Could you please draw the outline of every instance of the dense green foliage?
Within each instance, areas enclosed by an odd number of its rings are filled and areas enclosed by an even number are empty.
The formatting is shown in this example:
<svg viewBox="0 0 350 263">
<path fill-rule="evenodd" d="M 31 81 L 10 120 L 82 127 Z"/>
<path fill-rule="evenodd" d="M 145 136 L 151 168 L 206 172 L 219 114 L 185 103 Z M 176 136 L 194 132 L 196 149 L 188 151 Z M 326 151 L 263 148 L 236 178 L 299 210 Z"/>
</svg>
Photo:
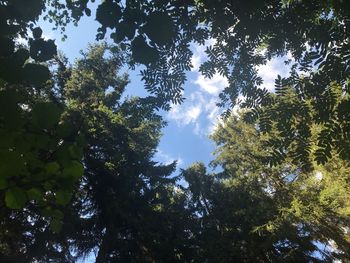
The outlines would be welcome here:
<svg viewBox="0 0 350 263">
<path fill-rule="evenodd" d="M 151 160 L 157 144 L 163 124 L 159 116 L 155 115 L 150 107 L 141 103 L 139 99 L 134 98 L 121 102 L 120 98 L 127 83 L 126 76 L 118 77 L 116 73 L 121 66 L 123 59 L 118 50 L 103 45 L 94 47 L 71 67 L 65 64 L 64 59 L 58 58 L 58 69 L 54 76 L 57 100 L 64 101 L 66 118 L 81 120 L 80 127 L 73 123 L 72 127 L 79 127 L 79 133 L 84 139 L 84 149 L 81 153 L 74 145 L 61 154 L 63 158 L 69 159 L 72 154 L 79 156 L 84 167 L 84 175 L 75 186 L 73 197 L 69 186 L 56 192 L 45 188 L 45 195 L 36 188 L 23 193 L 23 198 L 29 197 L 32 191 L 37 201 L 44 200 L 50 204 L 44 210 L 38 213 L 42 204 L 30 202 L 27 206 L 24 201 L 15 207 L 8 200 L 8 191 L 18 200 L 22 197 L 22 191 L 20 187 L 10 188 L 4 193 L 8 208 L 26 208 L 22 210 L 10 210 L 2 207 L 2 216 L 3 231 L 0 236 L 2 261 L 25 262 L 37 260 L 44 262 L 55 259 L 64 262 L 70 262 L 76 258 L 72 254 L 74 250 L 80 256 L 99 247 L 98 262 L 105 262 L 113 253 L 118 260 L 127 261 L 147 256 L 143 248 L 153 249 L 147 242 L 152 242 L 160 236 L 154 229 L 161 230 L 160 226 L 167 223 L 162 220 L 153 221 L 158 217 L 162 218 L 162 213 L 158 203 L 172 205 L 169 196 L 173 190 L 172 186 L 175 179 L 166 179 L 174 168 L 174 164 L 166 166 L 158 166 Z M 61 163 L 51 162 L 48 167 L 55 170 L 55 179 L 60 183 L 61 178 L 72 178 L 64 174 L 60 175 Z M 54 221 L 50 223 L 53 233 L 47 226 L 46 210 L 54 208 L 55 203 L 61 206 L 61 210 L 53 210 Z M 83 169 L 77 161 L 73 161 L 72 165 L 67 168 L 63 168 L 75 173 L 75 169 L 79 169 L 82 176 Z M 51 175 L 48 170 L 40 172 L 46 176 Z M 20 180 L 24 175 L 15 174 Z M 11 168 L 18 167 L 10 162 Z M 37 183 L 33 179 L 30 184 Z M 36 176 L 32 172 L 29 176 Z M 30 149 L 31 153 L 37 153 Z"/>
<path fill-rule="evenodd" d="M 264 86 L 257 72 L 257 66 L 264 64 L 271 58 L 288 54 L 292 59 L 285 62 L 293 65 L 289 77 L 280 81 L 280 86 L 293 85 L 301 100 L 313 100 L 311 107 L 313 120 L 322 123 L 324 127 L 318 139 L 320 149 L 316 157 L 317 163 L 323 163 L 329 158 L 333 149 L 340 153 L 343 159 L 349 159 L 349 103 L 348 98 L 338 105 L 336 101 L 345 94 L 349 95 L 349 45 L 350 9 L 349 2 L 340 0 L 288 1 L 275 0 L 267 1 L 254 0 L 244 1 L 185 1 L 181 0 L 171 1 L 122 1 L 106 0 L 97 7 L 96 19 L 101 25 L 96 39 L 103 39 L 108 29 L 112 30 L 110 37 L 131 55 L 131 64 L 140 63 L 145 65 L 146 69 L 141 72 L 147 90 L 156 95 L 152 101 L 158 105 L 166 108 L 168 102 L 182 102 L 181 92 L 186 79 L 185 72 L 191 68 L 191 43 L 201 44 L 210 39 L 215 40 L 214 44 L 206 48 L 208 58 L 200 67 L 200 72 L 210 79 L 216 72 L 228 78 L 229 85 L 220 95 L 221 100 L 220 105 L 230 110 L 235 104 L 252 109 L 251 118 L 265 118 L 273 113 L 269 112 L 261 117 L 261 107 L 271 104 L 271 93 Z M 49 16 L 59 26 L 63 26 L 71 19 L 77 22 L 84 13 L 90 14 L 87 0 L 58 5 L 58 1 L 48 1 L 53 9 Z M 304 127 L 300 126 L 293 130 L 287 125 L 283 129 L 283 134 L 299 133 L 304 135 L 304 145 L 310 144 L 311 138 L 307 136 L 308 130 Z M 311 155 L 307 148 L 304 152 L 297 150 L 290 153 L 308 165 Z M 291 138 L 285 135 L 284 141 L 300 144 L 300 138 Z M 335 85 L 340 86 L 344 93 L 334 93 L 331 88 Z M 290 113 L 285 109 L 280 112 L 284 119 L 290 118 Z M 243 95 L 244 100 L 239 100 L 239 95 Z"/>
<path fill-rule="evenodd" d="M 127 52 L 129 65 L 144 64 L 147 68 L 141 72 L 145 84 L 145 88 L 156 96 L 147 98 L 154 106 L 168 108 L 168 101 L 181 102 L 183 98 L 181 94 L 186 78 L 184 73 L 191 68 L 191 43 L 202 44 L 207 40 L 214 39 L 215 43 L 207 48 L 208 60 L 201 65 L 200 72 L 210 79 L 216 72 L 228 78 L 229 84 L 220 95 L 221 100 L 220 105 L 230 110 L 236 104 L 251 109 L 248 119 L 257 119 L 266 120 L 274 112 L 267 111 L 262 116 L 261 108 L 272 103 L 271 93 L 262 87 L 262 80 L 257 73 L 257 66 L 264 64 L 273 57 L 289 54 L 292 59 L 286 62 L 294 64 L 288 78 L 279 80 L 279 87 L 293 86 L 301 100 L 312 100 L 310 119 L 323 124 L 318 140 L 319 151 L 315 158 L 318 163 L 325 163 L 335 148 L 343 159 L 349 159 L 349 102 L 347 98 L 337 105 L 337 101 L 349 93 L 349 3 L 345 1 L 279 1 L 220 1 L 216 2 L 208 1 L 122 1 L 107 0 L 98 5 L 95 18 L 101 25 L 97 33 L 97 39 L 103 39 L 110 28 L 110 37 Z M 43 11 L 47 11 L 45 17 L 63 30 L 69 22 L 77 23 L 83 15 L 90 16 L 89 1 L 32 0 L 26 4 L 16 1 L 1 1 L 0 11 L 4 15 L 1 23 L 4 37 L 1 41 L 5 51 L 11 55 L 13 43 L 10 37 L 17 33 L 26 34 L 26 23 L 36 20 Z M 301 151 L 299 147 L 289 153 L 310 167 L 312 154 L 308 149 L 311 139 L 305 126 L 299 126 L 292 129 L 288 125 L 281 127 L 287 149 L 289 143 L 304 144 L 307 148 Z M 31 57 L 38 61 L 43 61 L 50 58 L 54 48 L 53 42 L 37 39 L 31 43 Z M 286 108 L 280 111 L 282 118 L 287 119 L 292 115 Z M 30 74 L 34 65 L 26 65 L 24 75 Z M 286 136 L 294 133 L 303 134 L 302 143 L 299 137 Z M 341 87 L 342 93 L 333 92 L 333 86 Z M 45 70 L 36 66 L 36 72 Z M 19 76 L 5 73 L 6 77 Z M 2 69 L 12 71 L 13 66 Z M 38 29 L 34 35 L 41 37 Z M 244 100 L 239 100 L 239 95 L 243 95 Z M 47 72 L 41 72 L 43 79 Z M 276 163 L 281 160 L 271 160 Z M 281 147 L 276 143 L 275 148 Z"/>
<path fill-rule="evenodd" d="M 91 16 L 87 0 L 70 1 L 44 0 L 0 0 L 0 262 L 73 262 L 96 251 L 96 262 L 312 262 L 350 259 L 350 195 L 350 151 L 349 44 L 350 9 L 348 1 L 278 1 L 217 1 L 203 0 L 121 1 L 107 0 L 98 4 L 95 19 L 102 25 L 96 34 L 99 41 L 108 33 L 117 45 L 99 44 L 91 47 L 72 66 L 57 51 L 53 40 L 43 40 L 41 29 L 34 25 L 41 13 L 63 30 L 69 22 L 77 23 L 83 15 Z M 202 44 L 211 39 L 216 41 L 205 50 L 209 59 L 200 66 L 200 73 L 209 78 L 218 72 L 229 80 L 229 85 L 220 95 L 220 105 L 227 108 L 226 120 L 212 136 L 218 147 L 217 156 L 211 165 L 221 168 L 221 172 L 209 174 L 201 163 L 196 163 L 176 177 L 171 176 L 176 164 L 160 165 L 152 161 L 165 122 L 153 111 L 160 107 L 167 109 L 170 102 L 181 103 L 186 71 L 191 69 L 191 43 Z M 257 67 L 272 58 L 290 53 L 291 72 L 288 78 L 276 78 L 275 94 L 262 87 L 262 80 L 257 74 Z M 129 80 L 118 72 L 126 64 L 132 67 L 141 63 L 146 67 L 141 73 L 146 88 L 153 97 L 120 99 Z M 27 47 L 15 41 L 19 36 L 29 39 Z M 229 111 L 237 104 L 242 108 L 238 116 Z"/>
<path fill-rule="evenodd" d="M 70 201 L 73 189 L 83 174 L 84 169 L 81 161 L 84 144 L 84 138 L 80 131 L 81 118 L 72 114 L 63 102 L 57 97 L 55 84 L 51 79 L 50 72 L 44 61 L 52 59 L 57 52 L 53 40 L 47 41 L 41 38 L 42 32 L 40 28 L 33 28 L 33 38 L 29 39 L 29 49 L 14 43 L 18 34 L 25 34 L 29 22 L 33 21 L 40 13 L 42 7 L 23 4 L 13 1 L 11 5 L 5 5 L 1 0 L 0 37 L 0 111 L 0 155 L 1 159 L 0 168 L 0 202 L 2 223 L 8 226 L 1 228 L 1 240 L 14 239 L 8 227 L 20 230 L 21 226 L 10 222 L 18 211 L 21 217 L 28 218 L 42 216 L 49 222 L 51 230 L 55 232 L 60 230 L 63 216 L 61 208 Z M 6 242 L 1 242 L 6 248 Z"/>
<path fill-rule="evenodd" d="M 343 161 L 338 157 L 334 157 L 324 166 L 315 166 L 315 170 L 305 171 L 295 164 L 292 158 L 287 158 L 278 165 L 274 166 L 267 165 L 265 160 L 268 154 L 275 149 L 271 146 L 266 145 L 269 136 L 261 132 L 257 125 L 248 125 L 236 117 L 232 117 L 225 125 L 219 128 L 212 137 L 218 145 L 217 158 L 212 164 L 223 166 L 223 171 L 213 176 L 213 180 L 219 185 L 220 192 L 207 193 L 213 204 L 214 218 L 219 218 L 222 225 L 226 231 L 221 237 L 223 242 L 217 247 L 225 247 L 225 238 L 240 235 L 240 242 L 236 254 L 242 256 L 238 261 L 243 261 L 253 257 L 264 262 L 269 261 L 306 262 L 311 260 L 312 252 L 319 249 L 325 260 L 333 259 L 336 254 L 315 246 L 315 241 L 326 243 L 330 240 L 334 240 L 340 256 L 349 259 L 349 235 L 347 231 L 349 223 L 349 163 Z M 318 129 L 313 126 L 312 133 Z"/>
</svg>

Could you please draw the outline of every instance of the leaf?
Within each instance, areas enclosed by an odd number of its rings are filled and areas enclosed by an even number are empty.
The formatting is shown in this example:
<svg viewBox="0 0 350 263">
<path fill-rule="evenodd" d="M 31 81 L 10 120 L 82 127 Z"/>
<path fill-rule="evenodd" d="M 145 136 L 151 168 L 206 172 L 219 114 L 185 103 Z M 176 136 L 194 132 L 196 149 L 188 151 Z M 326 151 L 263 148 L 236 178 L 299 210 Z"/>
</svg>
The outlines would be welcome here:
<svg viewBox="0 0 350 263">
<path fill-rule="evenodd" d="M 135 61 L 135 62 L 140 63 L 146 65 L 154 63 L 158 60 L 159 56 L 158 51 L 154 48 L 150 47 L 142 36 L 138 36 L 133 40 L 131 44 L 132 56 Z"/>
<path fill-rule="evenodd" d="M 114 41 L 115 43 L 119 43 L 125 39 L 126 38 L 128 38 L 130 40 L 134 38 L 136 29 L 137 29 L 135 24 L 133 23 L 128 23 L 125 21 L 123 21 L 117 25 L 116 28 L 116 32 L 111 33 L 111 37 Z"/>
<path fill-rule="evenodd" d="M 53 219 L 50 223 L 50 227 L 49 225 L 50 230 L 54 233 L 59 233 L 62 229 L 63 224 L 62 221 L 61 221 L 57 219 Z"/>
<path fill-rule="evenodd" d="M 18 153 L 14 151 L 6 151 L 4 152 L 0 152 L 0 173 L 1 177 L 8 178 L 21 175 L 23 172 L 25 167 L 24 165 L 24 161 L 21 155 Z"/>
<path fill-rule="evenodd" d="M 84 172 L 84 168 L 82 164 L 80 162 L 76 161 L 72 161 L 64 167 L 62 174 L 65 177 L 73 177 L 74 179 L 78 179 L 82 177 Z"/>
<path fill-rule="evenodd" d="M 42 190 L 38 188 L 32 188 L 28 190 L 27 191 L 27 195 L 29 200 L 41 201 L 43 198 L 44 194 Z"/>
<path fill-rule="evenodd" d="M 72 158 L 79 160 L 83 157 L 83 150 L 82 148 L 77 146 L 78 145 L 72 144 L 74 145 L 70 145 L 68 148 L 69 153 Z"/>
<path fill-rule="evenodd" d="M 69 121 L 62 121 L 58 124 L 57 131 L 57 135 L 61 138 L 65 138 L 71 136 L 74 131 L 76 130 L 73 124 L 68 122 Z"/>
<path fill-rule="evenodd" d="M 24 21 L 33 21 L 37 19 L 37 18 L 45 7 L 45 3 L 43 1 L 33 0 L 25 0 L 27 1 L 19 0 L 11 0 L 11 4 L 16 7 L 16 12 L 17 10 L 19 14 L 19 18 L 23 20 Z"/>
<path fill-rule="evenodd" d="M 0 92 L 0 119 L 2 116 L 2 125 L 6 128 L 11 130 L 15 130 L 21 127 L 21 126 L 23 122 L 20 109 L 18 105 L 19 101 L 20 101 L 18 93 L 12 90 L 8 90 Z"/>
<path fill-rule="evenodd" d="M 0 190 L 6 189 L 8 187 L 8 183 L 6 179 L 7 178 L 0 177 Z"/>
<path fill-rule="evenodd" d="M 53 103 L 47 102 L 45 102 L 41 103 L 36 103 L 32 111 L 33 121 L 38 127 L 46 128 L 50 128 L 52 127 L 59 122 L 60 117 L 62 112 L 60 108 Z"/>
<path fill-rule="evenodd" d="M 45 66 L 37 64 L 30 63 L 26 63 L 22 71 L 22 79 L 28 82 L 33 85 L 41 85 L 45 83 L 46 81 L 50 79 L 50 73 L 49 69 Z"/>
<path fill-rule="evenodd" d="M 14 50 L 14 41 L 12 39 L 3 37 L 0 37 L 0 56 L 9 56 Z"/>
<path fill-rule="evenodd" d="M 19 48 L 14 54 L 13 57 L 17 65 L 22 67 L 24 63 L 25 63 L 27 59 L 28 60 L 30 55 L 28 50 L 23 48 Z"/>
<path fill-rule="evenodd" d="M 89 17 L 91 16 L 91 9 L 87 8 L 84 9 L 86 15 Z"/>
<path fill-rule="evenodd" d="M 49 174 L 56 174 L 58 173 L 60 169 L 60 165 L 56 162 L 49 162 L 51 163 L 47 163 L 45 166 L 46 172 Z"/>
<path fill-rule="evenodd" d="M 34 39 L 40 39 L 42 35 L 43 32 L 41 28 L 39 27 L 37 27 L 33 29 L 32 32 Z"/>
<path fill-rule="evenodd" d="M 70 201 L 72 197 L 72 194 L 69 192 L 62 190 L 58 190 L 60 191 L 57 191 L 55 196 L 56 200 L 56 203 L 60 205 L 67 205 Z"/>
<path fill-rule="evenodd" d="M 58 220 L 62 220 L 64 217 L 64 215 L 62 211 L 58 209 L 54 209 L 52 212 L 52 217 Z"/>
<path fill-rule="evenodd" d="M 14 187 L 9 189 L 5 192 L 5 202 L 7 207 L 14 209 L 19 209 L 23 208 L 27 200 L 27 198 L 26 194 L 24 190 L 18 187 Z"/>
<path fill-rule="evenodd" d="M 151 40 L 152 41 L 159 45 L 164 45 L 172 41 L 175 36 L 175 27 L 171 17 L 166 13 L 160 12 L 156 12 L 149 14 L 146 20 L 146 24 L 143 26 L 143 30 Z"/>
<path fill-rule="evenodd" d="M 30 42 L 30 56 L 35 60 L 39 62 L 44 62 L 49 60 L 53 58 L 57 53 L 57 47 L 53 40 L 35 39 L 36 40 L 30 39 L 29 44 Z"/>
<path fill-rule="evenodd" d="M 108 0 L 103 2 L 103 3 L 99 5 L 96 11 L 96 20 L 101 23 L 104 27 L 108 27 L 113 28 L 117 23 L 120 20 L 122 12 L 121 11 L 121 7 L 116 3 L 111 2 L 113 1 Z"/>
</svg>

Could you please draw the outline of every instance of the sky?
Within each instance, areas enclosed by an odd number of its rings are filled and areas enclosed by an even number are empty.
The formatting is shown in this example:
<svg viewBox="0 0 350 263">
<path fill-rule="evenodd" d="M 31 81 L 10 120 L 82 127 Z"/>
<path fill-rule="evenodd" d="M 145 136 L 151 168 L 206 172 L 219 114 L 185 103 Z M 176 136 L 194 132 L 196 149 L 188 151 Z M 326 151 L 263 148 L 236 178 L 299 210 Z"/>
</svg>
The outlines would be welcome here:
<svg viewBox="0 0 350 263">
<path fill-rule="evenodd" d="M 200 161 L 207 165 L 215 158 L 213 154 L 216 145 L 210 140 L 209 136 L 213 132 L 220 121 L 220 113 L 223 111 L 215 105 L 219 100 L 218 95 L 228 84 L 227 79 L 217 74 L 210 79 L 206 79 L 198 70 L 201 63 L 206 60 L 205 50 L 206 46 L 198 46 L 192 45 L 193 56 L 192 59 L 193 70 L 187 73 L 187 81 L 184 88 L 184 94 L 185 101 L 180 105 L 172 105 L 171 111 L 165 112 L 163 111 L 159 112 L 167 122 L 167 126 L 163 130 L 163 134 L 153 160 L 166 164 L 176 160 L 178 164 L 176 173 L 192 164 L 193 162 Z M 94 14 L 90 17 L 83 17 L 76 28 L 74 25 L 68 25 L 65 34 L 69 37 L 64 41 L 61 40 L 62 36 L 59 31 L 52 30 L 53 25 L 41 19 L 38 24 L 43 30 L 43 36 L 47 39 L 54 39 L 57 46 L 68 58 L 72 64 L 75 59 L 80 57 L 80 51 L 87 49 L 89 43 L 94 43 L 97 30 L 98 24 L 94 19 Z M 279 73 L 282 77 L 287 76 L 288 70 L 283 62 L 285 58 L 278 58 L 270 61 L 265 65 L 259 67 L 258 71 L 264 82 L 263 87 L 271 89 L 274 85 L 274 80 Z M 130 79 L 130 83 L 126 89 L 126 95 L 146 96 L 147 94 L 143 86 L 139 73 L 139 68 L 133 71 L 127 69 Z M 208 40 L 205 45 L 214 44 L 215 40 Z"/>
</svg>

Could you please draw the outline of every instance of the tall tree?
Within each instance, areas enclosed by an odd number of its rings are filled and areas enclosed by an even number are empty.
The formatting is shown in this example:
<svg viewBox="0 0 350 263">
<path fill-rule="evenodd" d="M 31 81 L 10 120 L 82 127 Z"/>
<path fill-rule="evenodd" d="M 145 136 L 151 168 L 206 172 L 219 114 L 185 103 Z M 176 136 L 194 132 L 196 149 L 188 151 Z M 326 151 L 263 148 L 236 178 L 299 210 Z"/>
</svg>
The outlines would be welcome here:
<svg viewBox="0 0 350 263">
<path fill-rule="evenodd" d="M 213 166 L 220 166 L 223 171 L 215 174 L 207 174 L 204 166 L 197 163 L 182 173 L 188 184 L 189 206 L 197 217 L 199 229 L 193 228 L 197 236 L 202 258 L 212 262 L 230 262 L 234 261 L 245 262 L 257 261 L 262 262 L 311 262 L 326 261 L 338 259 L 349 259 L 349 199 L 349 161 L 343 161 L 335 155 L 326 165 L 315 165 L 313 170 L 304 170 L 289 157 L 282 162 L 273 166 L 266 162 L 267 156 L 275 150 L 273 146 L 265 144 L 269 139 L 278 137 L 278 119 L 273 123 L 275 133 L 262 133 L 258 125 L 252 125 L 244 122 L 241 116 L 233 116 L 214 133 L 213 138 L 218 145 L 217 157 L 213 162 Z M 317 133 L 318 126 L 311 129 L 312 134 Z"/>
<path fill-rule="evenodd" d="M 77 201 L 79 220 L 69 228 L 61 233 L 66 238 L 74 228 L 80 228 L 82 232 L 78 233 L 77 237 L 73 237 L 73 246 L 81 253 L 98 248 L 96 262 L 133 261 L 150 261 L 162 258 L 162 254 L 169 258 L 174 247 L 160 240 L 169 232 L 169 242 L 176 242 L 176 233 L 183 231 L 173 226 L 171 220 L 165 218 L 172 215 L 176 217 L 176 211 L 172 212 L 173 206 L 174 185 L 176 178 L 172 179 L 167 178 L 174 171 L 175 163 L 167 166 L 160 166 L 151 160 L 160 137 L 160 130 L 164 124 L 160 117 L 153 112 L 153 108 L 145 104 L 138 98 L 132 98 L 122 102 L 120 98 L 127 82 L 126 78 L 116 77 L 116 69 L 121 66 L 121 58 L 115 49 L 104 46 L 95 46 L 84 55 L 84 58 L 76 62 L 65 84 L 65 96 L 73 108 L 82 113 L 87 122 L 85 129 L 87 148 L 84 154 L 85 173 Z M 177 242 L 176 246 L 182 246 L 181 242 Z"/>
<path fill-rule="evenodd" d="M 53 227 L 49 228 L 47 220 L 47 211 L 35 214 L 37 206 L 28 206 L 23 210 L 11 211 L 2 218 L 1 249 L 1 260 L 8 262 L 45 262 L 55 260 L 62 262 L 72 262 L 97 250 L 96 262 L 113 262 L 118 261 L 137 262 L 141 261 L 150 262 L 162 260 L 182 261 L 192 253 L 189 243 L 189 233 L 184 230 L 189 228 L 189 215 L 184 210 L 184 196 L 176 186 L 177 177 L 169 178 L 175 167 L 175 163 L 168 165 L 159 165 L 152 160 L 160 135 L 160 131 L 164 124 L 160 117 L 154 113 L 153 108 L 138 98 L 120 99 L 128 82 L 126 74 L 121 76 L 116 73 L 123 64 L 123 57 L 118 49 L 103 44 L 92 46 L 72 67 L 66 64 L 64 58 L 58 59 L 57 70 L 53 78 L 57 92 L 57 96 L 66 106 L 66 113 L 71 118 L 77 117 L 81 121 L 80 130 L 85 146 L 83 151 L 73 145 L 62 156 L 69 160 L 70 154 L 83 156 L 84 175 L 74 187 L 73 196 L 70 188 L 56 192 L 54 196 L 61 210 L 54 210 L 55 221 Z"/>
</svg>

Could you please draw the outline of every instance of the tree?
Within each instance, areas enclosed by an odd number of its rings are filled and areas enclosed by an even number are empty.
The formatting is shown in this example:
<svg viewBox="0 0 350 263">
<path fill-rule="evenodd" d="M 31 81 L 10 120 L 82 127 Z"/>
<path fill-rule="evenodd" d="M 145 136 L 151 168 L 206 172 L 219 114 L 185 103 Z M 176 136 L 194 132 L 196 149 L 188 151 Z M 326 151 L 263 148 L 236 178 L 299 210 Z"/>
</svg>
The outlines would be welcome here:
<svg viewBox="0 0 350 263">
<path fill-rule="evenodd" d="M 157 165 L 151 159 L 155 151 L 160 135 L 160 130 L 164 124 L 159 116 L 153 113 L 153 108 L 136 98 L 131 98 L 122 103 L 120 97 L 127 82 L 126 78 L 116 78 L 116 69 L 120 67 L 121 60 L 116 49 L 103 46 L 92 47 L 82 60 L 77 61 L 65 85 L 65 95 L 71 105 L 82 113 L 87 122 L 86 127 L 87 149 L 84 154 L 85 175 L 79 191 L 75 205 L 79 209 L 74 216 L 79 218 L 75 224 L 71 224 L 67 221 L 69 228 L 61 233 L 63 239 L 70 236 L 73 229 L 80 228 L 82 232 L 72 238 L 74 246 L 81 255 L 98 247 L 97 262 L 132 261 L 150 261 L 164 257 L 170 258 L 175 246 L 183 245 L 176 240 L 176 234 L 183 232 L 172 225 L 172 220 L 166 217 L 176 216 L 176 203 L 170 199 L 175 198 L 174 186 L 176 178 L 172 179 L 167 178 L 175 168 L 175 163 L 167 166 Z M 167 232 L 175 237 L 169 236 L 168 242 L 161 242 Z M 109 51 L 111 55 L 110 59 L 105 58 Z M 177 241 L 172 247 L 170 243 Z"/>
<path fill-rule="evenodd" d="M 220 166 L 223 171 L 213 174 L 207 174 L 204 166 L 196 163 L 182 174 L 189 184 L 188 195 L 193 213 L 197 216 L 198 224 L 202 227 L 194 233 L 197 236 L 202 257 L 210 262 L 230 262 L 234 261 L 245 262 L 257 261 L 262 262 L 270 261 L 275 262 L 315 262 L 349 258 L 348 252 L 350 247 L 348 230 L 349 218 L 349 204 L 348 200 L 349 178 L 349 161 L 343 161 L 335 155 L 326 165 L 315 165 L 314 170 L 307 171 L 296 165 L 291 157 L 285 158 L 281 163 L 271 166 L 266 162 L 266 158 L 275 147 L 266 145 L 270 135 L 273 139 L 278 134 L 276 126 L 280 123 L 277 118 L 273 124 L 270 134 L 262 133 L 258 126 L 245 123 L 242 118 L 244 116 L 242 112 L 239 116 L 232 116 L 214 133 L 213 138 L 218 145 L 217 157 L 213 162 L 213 166 Z M 312 127 L 311 134 L 316 133 L 318 127 Z M 333 247 L 326 248 L 329 243 L 333 243 Z"/>
<path fill-rule="evenodd" d="M 192 229 L 199 252 L 195 262 L 223 262 L 320 262 L 338 259 L 347 260 L 350 256 L 348 252 L 350 247 L 348 230 L 349 222 L 349 164 L 334 156 L 326 165 L 315 166 L 315 170 L 307 173 L 294 164 L 291 158 L 285 158 L 282 163 L 272 166 L 266 163 L 265 158 L 274 147 L 267 147 L 265 143 L 267 135 L 262 133 L 258 127 L 244 122 L 241 115 L 232 117 L 214 133 L 213 138 L 218 146 L 217 157 L 212 164 L 221 167 L 222 171 L 217 173 L 208 174 L 203 164 L 198 163 L 183 171 L 183 175 L 189 185 L 186 191 L 188 200 L 187 209 L 192 212 L 198 223 L 193 225 Z"/>
<path fill-rule="evenodd" d="M 47 219 L 39 213 L 35 214 L 36 210 L 35 206 L 5 214 L 2 223 L 1 244 L 1 260 L 8 262 L 44 262 L 55 260 L 62 262 L 74 262 L 77 258 L 85 256 L 93 251 L 98 251 L 96 262 L 132 261 L 172 260 L 181 262 L 184 257 L 189 257 L 190 250 L 188 234 L 184 230 L 188 220 L 183 208 L 184 197 L 176 186 L 176 178 L 169 178 L 175 167 L 175 163 L 168 165 L 159 165 L 151 160 L 160 137 L 160 129 L 165 125 L 160 117 L 153 112 L 153 108 L 136 98 L 120 99 L 128 80 L 126 75 L 118 76 L 117 72 L 123 64 L 123 56 L 118 49 L 103 44 L 93 46 L 72 66 L 67 65 L 64 58 L 58 58 L 57 69 L 53 79 L 59 92 L 58 96 L 65 104 L 70 116 L 78 116 L 82 121 L 80 131 L 84 138 L 84 149 L 81 153 L 83 157 L 84 175 L 75 186 L 73 192 L 63 191 L 56 193 L 57 202 L 62 206 L 59 220 L 55 221 L 53 227 L 60 227 L 52 232 L 48 226 Z M 36 215 L 28 217 L 27 213 Z M 73 152 L 80 150 L 74 147 Z"/>
</svg>

